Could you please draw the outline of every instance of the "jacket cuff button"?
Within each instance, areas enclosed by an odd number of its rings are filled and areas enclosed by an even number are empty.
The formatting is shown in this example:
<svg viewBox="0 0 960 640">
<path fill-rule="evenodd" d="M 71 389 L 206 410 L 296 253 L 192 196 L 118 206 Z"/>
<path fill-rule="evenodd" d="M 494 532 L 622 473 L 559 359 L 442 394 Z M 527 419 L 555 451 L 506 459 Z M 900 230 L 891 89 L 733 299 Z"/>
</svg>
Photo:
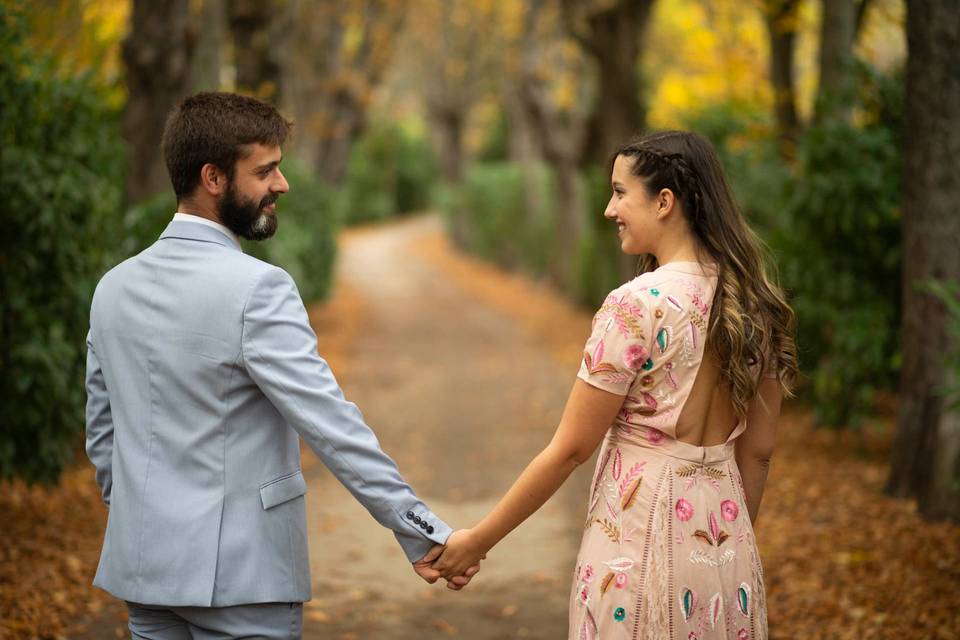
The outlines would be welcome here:
<svg viewBox="0 0 960 640">
<path fill-rule="evenodd" d="M 406 518 L 409 520 L 413 520 L 414 516 L 414 514 L 412 511 L 408 511 L 406 514 Z"/>
</svg>

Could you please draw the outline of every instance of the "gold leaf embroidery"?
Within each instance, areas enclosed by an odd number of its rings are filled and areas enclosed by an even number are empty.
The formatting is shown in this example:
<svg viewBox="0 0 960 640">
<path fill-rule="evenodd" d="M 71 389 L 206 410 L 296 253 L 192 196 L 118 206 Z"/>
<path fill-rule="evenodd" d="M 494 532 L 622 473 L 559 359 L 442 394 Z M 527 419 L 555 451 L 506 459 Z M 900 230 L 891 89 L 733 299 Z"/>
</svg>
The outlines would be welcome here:
<svg viewBox="0 0 960 640">
<path fill-rule="evenodd" d="M 618 527 L 605 518 L 600 520 L 599 518 L 595 520 L 601 527 L 609 538 L 614 542 L 620 542 L 620 531 Z"/>
<path fill-rule="evenodd" d="M 705 466 L 701 467 L 700 465 L 690 464 L 676 470 L 676 474 L 681 477 L 691 477 L 701 472 L 717 480 L 723 479 L 726 475 L 724 471 L 715 467 Z"/>
<path fill-rule="evenodd" d="M 694 536 L 711 545 L 712 546 L 714 545 L 713 541 L 707 532 L 699 529 L 694 532 Z"/>
<path fill-rule="evenodd" d="M 610 363 L 602 362 L 594 364 L 591 356 L 588 351 L 584 351 L 584 361 L 590 374 L 596 374 L 602 372 L 616 373 L 617 371 L 616 367 Z"/>
<path fill-rule="evenodd" d="M 605 594 L 612 584 L 616 574 L 612 572 L 608 572 L 601 583 L 601 595 Z"/>
<path fill-rule="evenodd" d="M 597 319 L 606 313 L 610 313 L 617 319 L 617 324 L 629 329 L 633 336 L 641 340 L 646 340 L 639 323 L 635 317 L 623 308 L 622 303 L 609 303 L 601 306 L 596 315 Z"/>
<path fill-rule="evenodd" d="M 629 488 L 624 493 L 621 499 L 621 505 L 623 510 L 629 509 L 635 502 L 638 495 L 642 480 L 642 477 L 637 479 L 629 485 Z"/>
<path fill-rule="evenodd" d="M 689 313 L 690 318 L 692 323 L 703 333 L 706 329 L 706 324 L 703 317 L 695 310 L 691 309 Z"/>
</svg>

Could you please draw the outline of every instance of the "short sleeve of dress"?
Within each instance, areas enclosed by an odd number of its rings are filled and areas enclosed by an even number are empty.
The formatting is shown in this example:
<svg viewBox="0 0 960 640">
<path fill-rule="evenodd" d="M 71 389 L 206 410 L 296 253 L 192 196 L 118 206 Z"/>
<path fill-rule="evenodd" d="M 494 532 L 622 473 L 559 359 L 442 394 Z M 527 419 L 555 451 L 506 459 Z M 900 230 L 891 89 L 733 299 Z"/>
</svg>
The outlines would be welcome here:
<svg viewBox="0 0 960 640">
<path fill-rule="evenodd" d="M 646 305 L 636 296 L 631 293 L 615 290 L 606 299 L 594 317 L 591 334 L 587 341 L 578 377 L 593 386 L 618 395 L 626 395 L 639 373 L 650 367 L 650 344 L 648 340 L 651 334 L 652 321 Z"/>
</svg>

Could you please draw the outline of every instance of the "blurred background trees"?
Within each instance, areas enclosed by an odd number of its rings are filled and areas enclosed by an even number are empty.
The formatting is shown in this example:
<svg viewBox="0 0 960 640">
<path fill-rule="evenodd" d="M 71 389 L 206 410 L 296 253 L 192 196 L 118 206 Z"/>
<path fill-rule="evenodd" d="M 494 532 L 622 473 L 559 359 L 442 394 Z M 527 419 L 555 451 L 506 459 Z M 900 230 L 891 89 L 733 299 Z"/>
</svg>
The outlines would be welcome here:
<svg viewBox="0 0 960 640">
<path fill-rule="evenodd" d="M 328 290 L 338 227 L 430 208 L 441 209 L 451 235 L 462 249 L 548 281 L 587 306 L 634 273 L 635 261 L 621 257 L 614 232 L 601 215 L 609 195 L 609 152 L 642 129 L 689 128 L 709 136 L 720 153 L 743 210 L 771 247 L 798 317 L 805 394 L 822 425 L 861 429 L 899 398 L 901 438 L 889 490 L 899 495 L 928 495 L 929 514 L 958 513 L 957 417 L 942 400 L 957 377 L 949 307 L 956 299 L 956 176 L 951 164 L 958 128 L 956 3 L 891 0 L 428 0 L 179 0 L 163 3 L 136 0 L 9 2 L 3 6 L 3 177 L 11 206 L 37 214 L 13 217 L 2 255 L 5 309 L 1 351 L 5 407 L 23 407 L 6 419 L 0 454 L 3 475 L 54 479 L 82 428 L 81 363 L 83 320 L 92 285 L 105 268 L 153 241 L 175 207 L 157 147 L 164 117 L 180 97 L 196 90 L 238 90 L 275 102 L 296 124 L 284 155 L 294 189 L 284 198 L 284 228 L 272 242 L 246 249 L 293 272 L 306 297 L 319 298 Z M 38 455 L 41 438 L 58 452 Z M 50 233 L 69 224 L 77 233 Z"/>
</svg>

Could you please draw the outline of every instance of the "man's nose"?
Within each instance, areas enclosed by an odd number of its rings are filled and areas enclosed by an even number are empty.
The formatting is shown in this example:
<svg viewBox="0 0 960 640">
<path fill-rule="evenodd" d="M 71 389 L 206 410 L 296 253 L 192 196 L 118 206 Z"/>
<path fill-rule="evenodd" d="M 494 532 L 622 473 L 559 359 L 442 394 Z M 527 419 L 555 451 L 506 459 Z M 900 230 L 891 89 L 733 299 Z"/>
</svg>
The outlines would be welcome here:
<svg viewBox="0 0 960 640">
<path fill-rule="evenodd" d="M 285 177 L 282 173 L 278 167 L 277 172 L 279 180 L 273 185 L 272 191 L 279 193 L 285 193 L 289 191 L 289 185 Z"/>
</svg>

